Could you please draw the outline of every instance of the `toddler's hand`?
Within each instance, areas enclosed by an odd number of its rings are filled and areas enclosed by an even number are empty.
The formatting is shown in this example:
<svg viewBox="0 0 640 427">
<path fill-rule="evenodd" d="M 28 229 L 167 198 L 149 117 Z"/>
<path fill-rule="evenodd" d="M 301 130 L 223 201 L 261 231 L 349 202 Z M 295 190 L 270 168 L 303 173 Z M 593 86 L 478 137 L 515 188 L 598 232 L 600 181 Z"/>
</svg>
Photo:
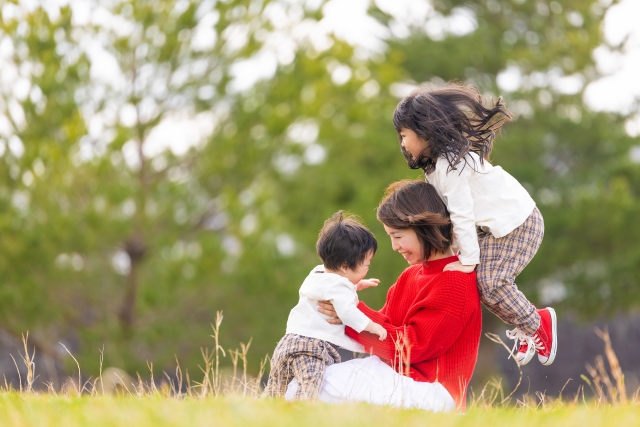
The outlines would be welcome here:
<svg viewBox="0 0 640 427">
<path fill-rule="evenodd" d="M 474 271 L 476 266 L 475 264 L 473 265 L 462 265 L 460 261 L 456 261 L 448 264 L 444 267 L 443 271 L 460 271 L 464 273 L 470 273 Z"/>
<path fill-rule="evenodd" d="M 356 290 L 358 291 L 371 287 L 379 286 L 377 285 L 381 282 L 380 281 L 379 279 L 372 278 L 370 279 L 364 279 L 359 282 L 356 286 Z"/>
<path fill-rule="evenodd" d="M 372 321 L 369 321 L 369 323 L 365 329 L 365 331 L 369 332 L 378 336 L 381 341 L 385 340 L 387 336 L 387 331 L 380 325 Z"/>
<path fill-rule="evenodd" d="M 387 335 L 387 331 L 380 325 L 374 322 L 374 326 L 372 331 L 371 332 L 379 337 L 380 341 L 384 341 L 386 339 Z"/>
</svg>

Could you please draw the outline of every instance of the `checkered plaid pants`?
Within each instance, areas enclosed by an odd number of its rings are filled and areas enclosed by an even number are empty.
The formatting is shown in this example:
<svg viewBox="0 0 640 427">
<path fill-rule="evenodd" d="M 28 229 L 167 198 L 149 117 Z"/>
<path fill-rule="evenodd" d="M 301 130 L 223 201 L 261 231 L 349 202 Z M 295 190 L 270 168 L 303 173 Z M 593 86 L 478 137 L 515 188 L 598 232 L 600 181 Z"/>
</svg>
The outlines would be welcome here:
<svg viewBox="0 0 640 427">
<path fill-rule="evenodd" d="M 537 251 L 542 241 L 544 233 L 544 224 L 539 208 L 535 208 L 525 222 L 510 233 L 500 238 L 496 238 L 490 233 L 478 228 L 478 235 L 480 250 L 480 263 L 476 269 L 478 286 L 482 301 L 488 309 L 507 324 L 514 325 L 526 333 L 531 334 L 539 328 L 540 318 L 534 307 L 518 289 L 515 283 L 515 279 L 531 260 Z"/>
<path fill-rule="evenodd" d="M 336 363 L 340 363 L 341 359 L 336 348 L 331 343 L 316 338 L 312 338 L 294 334 L 286 334 L 277 345 L 271 360 L 271 370 L 267 384 L 261 397 L 284 397 L 289 382 L 294 378 L 298 380 L 299 387 L 294 397 L 295 400 L 310 399 L 316 399 L 320 390 L 324 377 L 325 367 Z"/>
</svg>

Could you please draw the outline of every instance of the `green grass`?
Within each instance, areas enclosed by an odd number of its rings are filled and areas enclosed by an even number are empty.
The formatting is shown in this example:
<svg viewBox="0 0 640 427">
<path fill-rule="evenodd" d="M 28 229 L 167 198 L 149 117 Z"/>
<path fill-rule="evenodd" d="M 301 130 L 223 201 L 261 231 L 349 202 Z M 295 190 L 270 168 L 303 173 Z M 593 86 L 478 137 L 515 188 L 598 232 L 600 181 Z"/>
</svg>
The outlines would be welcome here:
<svg viewBox="0 0 640 427">
<path fill-rule="evenodd" d="M 60 387 L 46 382 L 47 390 L 34 389 L 36 376 L 33 353 L 28 352 L 27 336 L 23 337 L 24 351 L 21 357 L 27 372 L 21 376 L 19 391 L 6 384 L 0 388 L 0 427 L 59 427 L 89 426 L 93 427 L 122 426 L 146 427 L 195 426 L 318 426 L 328 427 L 371 426 L 400 427 L 423 426 L 543 427 L 640 426 L 640 390 L 627 396 L 622 372 L 606 331 L 598 331 L 605 342 L 604 352 L 609 366 L 607 371 L 604 357 L 598 355 L 593 367 L 587 366 L 591 379 L 583 377 L 585 384 L 575 396 L 556 398 L 538 394 L 515 397 L 515 390 L 510 393 L 504 390 L 499 379 L 490 380 L 483 389 L 471 394 L 467 413 L 434 414 L 430 412 L 369 405 L 364 403 L 332 405 L 315 402 L 287 402 L 282 399 L 266 400 L 258 399 L 261 389 L 259 378 L 247 375 L 247 351 L 250 344 L 241 344 L 239 350 L 228 350 L 233 363 L 232 372 L 223 372 L 218 368 L 222 351 L 218 339 L 222 316 L 219 312 L 213 331 L 215 349 L 202 351 L 201 379 L 191 379 L 177 370 L 178 382 L 171 384 L 163 380 L 156 384 L 151 364 L 149 380 L 134 380 L 123 371 L 101 368 L 99 377 L 88 379 L 83 383 L 79 364 L 77 375 L 69 377 Z M 499 337 L 488 333 L 488 338 L 509 349 Z M 260 372 L 266 367 L 262 362 Z"/>
<path fill-rule="evenodd" d="M 231 397 L 198 399 L 188 398 L 179 400 L 165 397 L 135 397 L 131 396 L 113 397 L 88 396 L 84 397 L 67 397 L 47 395 L 27 395 L 16 393 L 2 393 L 0 397 L 0 426 L 68 427 L 81 426 L 103 427 L 112 426 L 152 426 L 156 427 L 171 426 L 358 426 L 442 426 L 512 426 L 516 427 L 537 426 L 587 427 L 594 426 L 631 426 L 640 425 L 640 407 L 633 405 L 612 406 L 608 405 L 564 405 L 554 404 L 552 408 L 505 408 L 471 409 L 465 414 L 437 414 L 416 410 L 406 410 L 363 404 L 330 405 L 318 403 L 291 403 L 281 400 L 260 400 L 252 398 Z"/>
</svg>

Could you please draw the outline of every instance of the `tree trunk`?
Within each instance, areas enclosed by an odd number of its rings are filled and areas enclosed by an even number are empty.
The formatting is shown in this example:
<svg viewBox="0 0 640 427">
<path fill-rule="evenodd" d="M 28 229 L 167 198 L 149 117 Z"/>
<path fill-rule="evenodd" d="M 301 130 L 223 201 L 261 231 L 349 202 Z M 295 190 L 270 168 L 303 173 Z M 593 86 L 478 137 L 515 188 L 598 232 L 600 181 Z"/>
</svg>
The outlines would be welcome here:
<svg viewBox="0 0 640 427">
<path fill-rule="evenodd" d="M 124 331 L 130 331 L 133 327 L 135 319 L 135 306 L 137 297 L 138 279 L 139 268 L 146 251 L 144 240 L 141 234 L 136 234 L 133 238 L 127 241 L 125 245 L 125 249 L 130 259 L 130 271 L 127 277 L 125 296 L 119 314 L 119 318 Z"/>
</svg>

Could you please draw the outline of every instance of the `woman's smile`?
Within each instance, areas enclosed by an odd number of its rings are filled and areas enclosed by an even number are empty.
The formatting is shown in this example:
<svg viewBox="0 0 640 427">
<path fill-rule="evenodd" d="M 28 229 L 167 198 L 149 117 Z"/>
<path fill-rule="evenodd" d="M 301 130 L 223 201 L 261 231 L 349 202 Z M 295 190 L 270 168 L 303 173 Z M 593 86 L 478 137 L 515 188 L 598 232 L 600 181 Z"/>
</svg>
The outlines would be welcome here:
<svg viewBox="0 0 640 427">
<path fill-rule="evenodd" d="M 398 252 L 411 265 L 419 264 L 424 259 L 422 245 L 413 229 L 409 228 L 405 229 L 397 229 L 384 225 L 385 230 L 389 236 L 391 240 L 393 250 Z"/>
</svg>

